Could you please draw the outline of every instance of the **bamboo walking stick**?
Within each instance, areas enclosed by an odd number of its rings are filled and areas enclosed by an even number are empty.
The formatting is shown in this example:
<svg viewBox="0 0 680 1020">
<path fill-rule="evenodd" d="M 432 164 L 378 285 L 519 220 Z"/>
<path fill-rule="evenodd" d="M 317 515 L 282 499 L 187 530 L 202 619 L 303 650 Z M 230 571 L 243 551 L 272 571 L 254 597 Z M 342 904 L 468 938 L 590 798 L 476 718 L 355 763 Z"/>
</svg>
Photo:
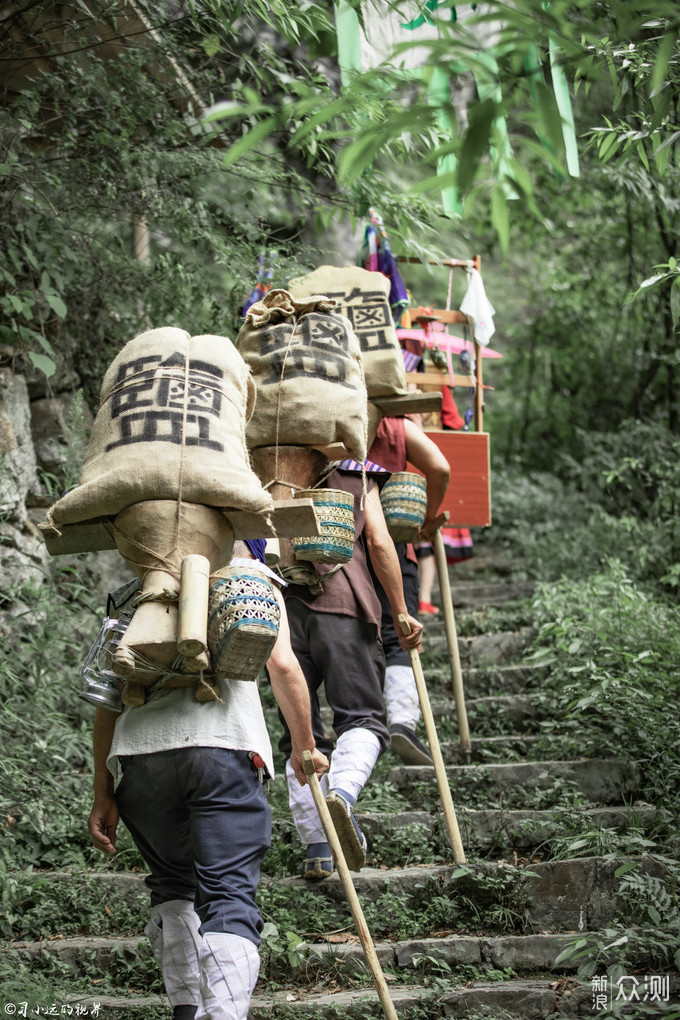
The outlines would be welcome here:
<svg viewBox="0 0 680 1020">
<path fill-rule="evenodd" d="M 409 653 L 416 683 L 428 741 L 434 764 L 435 772 L 451 845 L 456 863 L 465 863 L 466 859 L 449 785 L 428 693 L 418 651 L 410 648 Z M 404 635 L 410 633 L 410 625 L 405 615 L 400 614 L 399 619 Z"/>
<path fill-rule="evenodd" d="M 465 700 L 458 642 L 445 550 L 440 528 L 434 532 L 433 541 L 437 566 L 442 608 L 443 606 L 447 642 L 452 673 L 452 681 L 461 746 L 469 765 L 471 758 L 471 742 Z"/>
<path fill-rule="evenodd" d="M 315 805 L 321 821 L 336 864 L 345 895 L 349 904 L 365 957 L 369 965 L 382 1007 L 387 1020 L 398 1020 L 398 1016 L 387 986 L 386 980 L 379 961 L 342 849 L 317 777 L 310 751 L 303 751 L 302 755 L 304 771 L 311 790 Z"/>
</svg>

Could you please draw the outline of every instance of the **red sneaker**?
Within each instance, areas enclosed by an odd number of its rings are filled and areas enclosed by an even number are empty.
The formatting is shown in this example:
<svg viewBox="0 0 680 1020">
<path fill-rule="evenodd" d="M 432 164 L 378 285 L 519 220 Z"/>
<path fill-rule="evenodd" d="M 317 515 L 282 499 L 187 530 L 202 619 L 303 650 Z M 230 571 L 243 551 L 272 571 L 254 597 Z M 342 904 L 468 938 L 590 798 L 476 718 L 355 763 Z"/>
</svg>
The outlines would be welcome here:
<svg viewBox="0 0 680 1020">
<path fill-rule="evenodd" d="M 419 612 L 424 614 L 428 614 L 435 615 L 439 614 L 439 608 L 432 604 L 428 602 L 423 601 L 419 601 Z"/>
</svg>

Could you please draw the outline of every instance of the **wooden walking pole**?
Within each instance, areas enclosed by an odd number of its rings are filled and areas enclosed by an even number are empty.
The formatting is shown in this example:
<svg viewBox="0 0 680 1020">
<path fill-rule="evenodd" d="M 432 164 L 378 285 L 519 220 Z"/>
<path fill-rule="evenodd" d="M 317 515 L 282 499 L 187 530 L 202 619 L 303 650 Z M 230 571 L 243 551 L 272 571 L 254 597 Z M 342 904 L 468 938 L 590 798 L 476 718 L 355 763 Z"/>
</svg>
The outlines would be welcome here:
<svg viewBox="0 0 680 1020">
<path fill-rule="evenodd" d="M 453 688 L 461 746 L 469 765 L 471 758 L 471 742 L 465 700 L 458 642 L 445 550 L 440 528 L 434 532 L 433 541 L 439 581 L 441 602 L 444 613 L 444 618 L 452 675 Z"/>
<path fill-rule="evenodd" d="M 416 683 L 428 741 L 434 764 L 435 772 L 451 845 L 456 863 L 465 863 L 466 860 L 442 754 L 418 651 L 412 648 L 409 653 Z M 399 620 L 404 635 L 410 633 L 410 625 L 406 616 L 400 613 Z"/>
<path fill-rule="evenodd" d="M 310 751 L 303 751 L 302 756 L 304 769 L 320 819 L 333 855 L 344 892 L 350 907 L 365 957 L 369 965 L 382 1007 L 387 1020 L 398 1020 L 398 1016 L 387 986 L 386 980 L 379 961 L 341 846 L 315 771 L 312 755 Z"/>
</svg>

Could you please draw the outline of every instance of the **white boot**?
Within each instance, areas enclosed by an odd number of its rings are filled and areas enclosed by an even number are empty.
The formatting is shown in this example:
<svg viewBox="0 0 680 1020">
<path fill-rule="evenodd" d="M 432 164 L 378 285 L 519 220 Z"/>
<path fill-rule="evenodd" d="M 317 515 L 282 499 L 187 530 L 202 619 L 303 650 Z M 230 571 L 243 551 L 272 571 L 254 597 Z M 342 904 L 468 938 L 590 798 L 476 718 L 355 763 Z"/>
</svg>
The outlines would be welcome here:
<svg viewBox="0 0 680 1020">
<path fill-rule="evenodd" d="M 200 987 L 202 998 L 202 1006 L 196 1014 L 196 1020 L 247 1020 L 251 996 L 259 974 L 260 958 L 256 946 L 248 939 L 229 933 L 209 932 L 202 938 L 200 952 Z"/>
<path fill-rule="evenodd" d="M 161 969 L 168 998 L 172 1007 L 188 1005 L 197 1007 L 201 1004 L 199 973 L 199 952 L 201 944 L 201 936 L 199 932 L 200 920 L 194 909 L 193 901 L 176 899 L 164 902 L 154 909 L 151 919 L 144 930 L 149 938 L 154 955 Z"/>
</svg>

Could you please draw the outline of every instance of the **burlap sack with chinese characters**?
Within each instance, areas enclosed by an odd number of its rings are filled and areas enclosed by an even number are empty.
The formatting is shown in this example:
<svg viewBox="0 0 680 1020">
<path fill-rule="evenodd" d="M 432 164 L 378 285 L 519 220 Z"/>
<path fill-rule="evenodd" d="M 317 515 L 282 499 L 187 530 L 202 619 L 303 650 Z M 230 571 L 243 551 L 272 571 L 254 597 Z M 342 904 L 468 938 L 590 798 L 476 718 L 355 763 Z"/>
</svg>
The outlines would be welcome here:
<svg viewBox="0 0 680 1020">
<path fill-rule="evenodd" d="M 256 412 L 247 425 L 247 437 L 250 448 L 266 446 L 329 446 L 340 442 L 351 457 L 362 460 L 366 457 L 367 394 L 363 379 L 360 348 L 348 319 L 333 311 L 336 303 L 318 294 L 297 303 L 286 290 L 272 290 L 249 309 L 236 341 L 239 351 L 252 371 L 257 393 Z"/>
<path fill-rule="evenodd" d="M 336 300 L 340 312 L 349 319 L 359 342 L 362 354 L 365 382 L 369 399 L 381 396 L 401 395 L 407 393 L 404 363 L 389 305 L 390 281 L 381 273 L 368 271 L 359 267 L 344 267 L 322 266 L 306 276 L 289 281 L 289 288 L 295 300 L 301 300 L 313 294 L 321 294 Z"/>
<path fill-rule="evenodd" d="M 52 507 L 47 519 L 56 525 L 77 522 L 100 516 L 113 516 L 130 505 L 147 500 L 178 499 L 207 506 L 259 511 L 272 508 L 272 501 L 252 470 L 245 440 L 245 424 L 253 409 L 255 392 L 248 368 L 229 338 L 217 336 L 195 336 L 173 326 L 146 331 L 125 345 L 106 372 L 101 389 L 100 404 L 78 484 Z"/>
</svg>

